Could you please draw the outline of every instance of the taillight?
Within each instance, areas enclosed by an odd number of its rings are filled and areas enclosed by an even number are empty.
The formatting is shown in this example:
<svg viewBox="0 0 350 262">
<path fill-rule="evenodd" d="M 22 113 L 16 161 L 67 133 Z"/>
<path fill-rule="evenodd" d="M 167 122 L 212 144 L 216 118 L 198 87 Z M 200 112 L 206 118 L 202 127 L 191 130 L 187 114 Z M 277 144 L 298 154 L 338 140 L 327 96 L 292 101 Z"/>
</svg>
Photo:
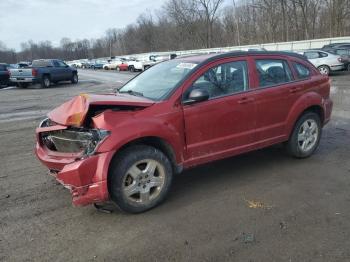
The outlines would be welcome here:
<svg viewBox="0 0 350 262">
<path fill-rule="evenodd" d="M 33 68 L 32 71 L 32 76 L 36 77 L 37 75 L 37 70 Z"/>
</svg>

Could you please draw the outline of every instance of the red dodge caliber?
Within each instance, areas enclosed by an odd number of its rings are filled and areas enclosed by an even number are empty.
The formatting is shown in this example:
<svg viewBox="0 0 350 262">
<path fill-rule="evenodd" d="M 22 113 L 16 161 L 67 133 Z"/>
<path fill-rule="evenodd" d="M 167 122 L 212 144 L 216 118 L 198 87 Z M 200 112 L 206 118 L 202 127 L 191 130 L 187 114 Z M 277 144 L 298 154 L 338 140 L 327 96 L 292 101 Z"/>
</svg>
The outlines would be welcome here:
<svg viewBox="0 0 350 262">
<path fill-rule="evenodd" d="M 75 205 L 84 205 L 103 202 L 111 200 L 121 209 L 127 212 L 137 213 L 145 211 L 156 206 L 164 200 L 169 191 L 174 174 L 190 167 L 284 142 L 287 150 L 294 157 L 305 158 L 311 155 L 316 149 L 320 141 L 322 128 L 330 119 L 332 104 L 330 97 L 330 82 L 327 76 L 323 76 L 304 57 L 297 54 L 282 52 L 233 52 L 224 54 L 206 55 L 181 58 L 160 63 L 142 73 L 124 85 L 116 94 L 104 95 L 95 95 L 85 94 L 74 98 L 51 111 L 36 131 L 37 137 L 36 154 L 40 161 L 49 168 L 51 174 L 70 191 Z"/>
</svg>

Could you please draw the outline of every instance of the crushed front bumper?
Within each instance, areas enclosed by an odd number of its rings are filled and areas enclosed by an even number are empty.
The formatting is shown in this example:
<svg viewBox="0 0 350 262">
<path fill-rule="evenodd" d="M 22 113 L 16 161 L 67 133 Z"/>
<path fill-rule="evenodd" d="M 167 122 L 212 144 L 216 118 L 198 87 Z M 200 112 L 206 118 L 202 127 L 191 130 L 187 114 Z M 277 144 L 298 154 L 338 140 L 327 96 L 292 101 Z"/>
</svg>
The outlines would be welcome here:
<svg viewBox="0 0 350 262">
<path fill-rule="evenodd" d="M 82 206 L 95 203 L 99 203 L 107 201 L 109 198 L 107 183 L 108 170 L 110 162 L 115 152 L 108 152 L 96 154 L 85 158 L 81 158 L 77 154 L 71 153 L 65 153 L 53 151 L 47 148 L 40 139 L 40 133 L 49 131 L 50 129 L 54 130 L 58 127 L 45 127 L 36 129 L 37 140 L 35 152 L 39 160 L 50 170 L 50 174 L 54 176 L 58 182 L 71 191 L 73 204 L 77 206 Z"/>
</svg>

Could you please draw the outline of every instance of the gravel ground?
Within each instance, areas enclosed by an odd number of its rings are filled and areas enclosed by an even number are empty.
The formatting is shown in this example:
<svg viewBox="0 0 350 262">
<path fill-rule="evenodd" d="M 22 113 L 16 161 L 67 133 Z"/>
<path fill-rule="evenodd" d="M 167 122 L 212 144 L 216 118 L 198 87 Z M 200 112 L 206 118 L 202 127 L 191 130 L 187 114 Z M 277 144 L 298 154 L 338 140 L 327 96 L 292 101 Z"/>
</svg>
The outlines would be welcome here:
<svg viewBox="0 0 350 262">
<path fill-rule="evenodd" d="M 80 70 L 81 81 L 78 85 L 62 84 L 46 89 L 33 88 L 27 89 L 8 88 L 0 90 L 0 208 L 0 261 L 269 261 L 350 261 L 350 161 L 350 73 L 340 73 L 332 77 L 332 96 L 334 103 L 333 120 L 325 127 L 320 146 L 315 155 L 308 159 L 298 160 L 288 157 L 281 146 L 276 146 L 188 170 L 176 177 L 169 197 L 163 205 L 144 214 L 134 215 L 125 214 L 115 210 L 110 214 L 98 212 L 94 207 L 75 208 L 71 206 L 70 194 L 52 178 L 34 156 L 34 129 L 49 110 L 77 94 L 94 92 L 101 93 L 111 92 L 134 75 L 129 73 L 103 72 Z"/>
</svg>

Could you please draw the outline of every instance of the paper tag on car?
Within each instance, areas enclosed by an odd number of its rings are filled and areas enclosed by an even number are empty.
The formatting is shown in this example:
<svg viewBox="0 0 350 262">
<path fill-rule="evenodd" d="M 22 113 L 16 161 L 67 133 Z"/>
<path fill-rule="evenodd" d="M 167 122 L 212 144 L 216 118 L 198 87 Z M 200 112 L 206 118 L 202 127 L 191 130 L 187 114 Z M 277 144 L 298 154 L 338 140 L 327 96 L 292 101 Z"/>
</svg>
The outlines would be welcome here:
<svg viewBox="0 0 350 262">
<path fill-rule="evenodd" d="M 181 63 L 176 66 L 178 68 L 193 69 L 196 65 L 197 67 L 197 64 L 191 63 Z"/>
</svg>

